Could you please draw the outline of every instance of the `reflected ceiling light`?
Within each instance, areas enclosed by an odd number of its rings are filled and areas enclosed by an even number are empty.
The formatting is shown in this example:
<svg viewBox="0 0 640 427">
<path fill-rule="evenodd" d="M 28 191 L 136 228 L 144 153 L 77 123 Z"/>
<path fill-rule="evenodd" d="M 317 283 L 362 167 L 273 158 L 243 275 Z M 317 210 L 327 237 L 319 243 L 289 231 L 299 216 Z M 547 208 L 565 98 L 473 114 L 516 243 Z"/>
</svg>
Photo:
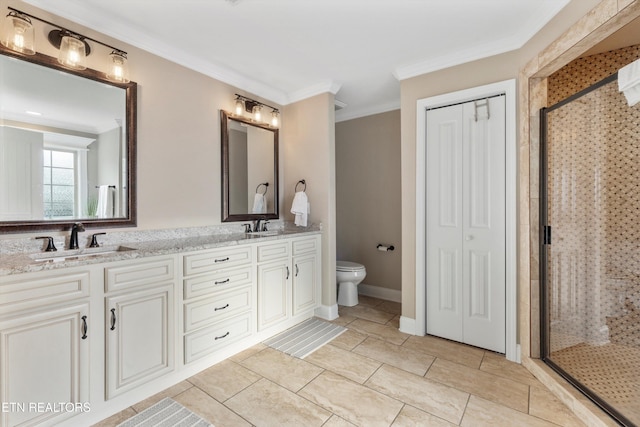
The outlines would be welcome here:
<svg viewBox="0 0 640 427">
<path fill-rule="evenodd" d="M 245 112 L 254 114 L 253 120 L 262 123 L 262 108 L 266 107 L 272 110 L 271 115 L 271 127 L 277 128 L 279 124 L 279 110 L 276 108 L 266 104 L 257 101 L 239 94 L 235 94 L 235 109 L 236 115 L 242 116 Z"/>
<path fill-rule="evenodd" d="M 10 11 L 7 17 L 8 27 L 1 43 L 11 50 L 25 54 L 36 54 L 33 35 L 34 30 L 31 20 L 35 20 L 56 28 L 48 33 L 48 39 L 51 44 L 60 50 L 58 58 L 58 62 L 64 66 L 76 70 L 86 70 L 86 58 L 91 52 L 91 48 L 87 41 L 90 41 L 111 49 L 111 65 L 109 70 L 105 73 L 107 78 L 117 83 L 129 83 L 127 59 L 127 53 L 119 49 L 97 40 L 71 31 L 61 26 L 8 6 Z"/>
<path fill-rule="evenodd" d="M 3 45 L 10 49 L 24 54 L 31 55 L 35 55 L 34 38 L 34 28 L 28 16 L 15 10 L 11 10 L 5 20 L 6 29 L 1 41 Z"/>
</svg>

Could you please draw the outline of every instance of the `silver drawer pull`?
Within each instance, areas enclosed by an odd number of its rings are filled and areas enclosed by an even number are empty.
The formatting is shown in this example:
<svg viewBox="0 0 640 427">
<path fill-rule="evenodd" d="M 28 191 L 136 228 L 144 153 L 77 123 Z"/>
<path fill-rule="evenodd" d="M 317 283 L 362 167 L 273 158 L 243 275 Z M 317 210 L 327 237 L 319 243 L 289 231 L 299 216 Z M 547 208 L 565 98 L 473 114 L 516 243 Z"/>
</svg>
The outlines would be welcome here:
<svg viewBox="0 0 640 427">
<path fill-rule="evenodd" d="M 225 258 L 219 259 L 215 259 L 214 261 L 215 263 L 228 261 L 231 258 L 227 257 Z"/>
<path fill-rule="evenodd" d="M 228 283 L 230 280 L 230 278 L 227 278 L 227 279 L 220 281 L 216 281 L 214 282 L 215 284 L 216 285 Z"/>
<path fill-rule="evenodd" d="M 219 307 L 214 308 L 214 311 L 222 310 L 228 308 L 229 306 L 228 302 L 225 306 Z"/>
<path fill-rule="evenodd" d="M 222 339 L 227 337 L 230 333 L 231 332 L 227 332 L 227 333 L 221 336 L 215 337 L 214 341 L 215 340 Z"/>
</svg>

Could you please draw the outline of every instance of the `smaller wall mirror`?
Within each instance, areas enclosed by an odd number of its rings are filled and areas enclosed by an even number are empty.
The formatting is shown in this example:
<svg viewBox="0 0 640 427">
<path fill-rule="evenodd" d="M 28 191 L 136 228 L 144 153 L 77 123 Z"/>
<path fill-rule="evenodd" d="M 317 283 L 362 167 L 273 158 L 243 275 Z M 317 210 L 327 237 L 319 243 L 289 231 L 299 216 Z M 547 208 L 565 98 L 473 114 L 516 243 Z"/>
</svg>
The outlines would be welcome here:
<svg viewBox="0 0 640 427">
<path fill-rule="evenodd" d="M 221 110 L 222 183 L 222 222 L 243 221 L 258 219 L 278 219 L 278 129 L 237 116 Z"/>
</svg>

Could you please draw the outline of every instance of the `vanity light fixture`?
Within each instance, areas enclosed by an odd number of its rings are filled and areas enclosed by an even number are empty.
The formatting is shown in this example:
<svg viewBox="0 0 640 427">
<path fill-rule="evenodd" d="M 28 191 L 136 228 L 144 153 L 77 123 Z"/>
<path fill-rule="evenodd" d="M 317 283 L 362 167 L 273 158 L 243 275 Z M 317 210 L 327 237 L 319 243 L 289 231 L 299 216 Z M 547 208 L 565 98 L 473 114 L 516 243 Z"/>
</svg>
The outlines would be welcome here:
<svg viewBox="0 0 640 427">
<path fill-rule="evenodd" d="M 242 116 L 245 109 L 244 102 L 243 100 L 239 98 L 239 94 L 236 98 L 235 105 L 235 114 L 239 116 Z"/>
<path fill-rule="evenodd" d="M 14 10 L 11 10 L 6 17 L 5 22 L 6 28 L 1 43 L 8 48 L 27 55 L 35 55 L 34 38 L 34 29 L 31 21 L 27 15 Z"/>
<path fill-rule="evenodd" d="M 262 108 L 265 107 L 271 109 L 271 122 L 270 126 L 276 128 L 279 126 L 279 110 L 276 108 L 266 104 L 257 101 L 239 94 L 235 94 L 235 114 L 239 116 L 243 116 L 245 112 L 253 114 L 253 120 L 262 123 Z"/>
<path fill-rule="evenodd" d="M 257 105 L 253 107 L 254 119 L 256 122 L 260 122 L 262 121 L 262 117 L 261 113 L 262 109 L 261 105 Z"/>
<path fill-rule="evenodd" d="M 77 35 L 72 33 L 61 34 L 61 38 L 59 48 L 58 62 L 65 67 L 78 70 L 82 70 L 86 69 L 86 63 L 87 49 L 85 44 L 86 42 Z"/>
<path fill-rule="evenodd" d="M 34 43 L 32 19 L 57 28 L 49 32 L 47 39 L 52 45 L 60 50 L 57 62 L 68 68 L 76 70 L 86 70 L 86 58 L 91 52 L 91 48 L 87 41 L 90 41 L 111 49 L 111 69 L 105 73 L 108 79 L 118 83 L 129 83 L 127 60 L 127 53 L 119 49 L 97 40 L 69 30 L 61 26 L 8 6 L 10 11 L 6 18 L 8 25 L 5 36 L 2 40 L 3 45 L 17 52 L 30 55 L 36 53 Z"/>
<path fill-rule="evenodd" d="M 123 83 L 127 83 L 130 82 L 129 76 L 129 72 L 126 53 L 122 51 L 117 49 L 112 51 L 110 55 L 112 60 L 111 68 L 107 74 L 107 78 L 110 80 Z"/>
</svg>

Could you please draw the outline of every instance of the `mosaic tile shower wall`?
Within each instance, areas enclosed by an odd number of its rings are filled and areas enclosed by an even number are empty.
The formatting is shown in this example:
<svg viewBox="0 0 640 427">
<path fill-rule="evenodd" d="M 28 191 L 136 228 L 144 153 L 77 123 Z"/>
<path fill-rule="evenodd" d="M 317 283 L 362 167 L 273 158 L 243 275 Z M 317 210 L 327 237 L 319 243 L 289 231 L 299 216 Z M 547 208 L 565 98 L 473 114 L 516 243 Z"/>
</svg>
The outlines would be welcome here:
<svg viewBox="0 0 640 427">
<path fill-rule="evenodd" d="M 549 224 L 553 226 L 553 240 L 548 252 L 548 269 L 547 273 L 550 359 L 633 423 L 640 426 L 640 105 L 629 108 L 624 97 L 617 89 L 617 81 L 613 81 L 561 107 L 554 109 L 547 115 L 548 153 L 547 191 Z M 551 105 L 572 95 L 615 73 L 621 67 L 640 58 L 640 45 L 575 60 L 548 79 L 548 98 Z"/>
</svg>

